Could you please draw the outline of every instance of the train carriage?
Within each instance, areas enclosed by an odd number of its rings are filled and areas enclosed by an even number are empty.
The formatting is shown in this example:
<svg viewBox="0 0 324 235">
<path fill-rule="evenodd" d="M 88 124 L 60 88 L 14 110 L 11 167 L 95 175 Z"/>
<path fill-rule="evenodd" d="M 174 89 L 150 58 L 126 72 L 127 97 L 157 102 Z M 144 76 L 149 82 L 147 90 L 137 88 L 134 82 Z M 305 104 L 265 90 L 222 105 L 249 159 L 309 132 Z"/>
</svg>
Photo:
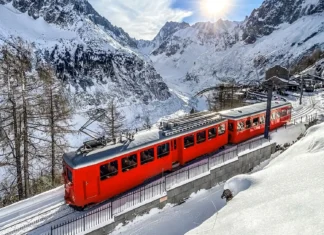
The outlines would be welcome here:
<svg viewBox="0 0 324 235">
<path fill-rule="evenodd" d="M 255 137 L 264 133 L 265 126 L 265 122 L 266 110 L 267 103 L 258 103 L 255 104 L 230 110 L 222 111 L 220 113 L 223 117 L 228 119 L 229 131 L 229 143 L 236 144 L 240 143 L 249 139 Z M 273 101 L 271 105 L 270 131 L 284 125 L 291 120 L 291 111 L 292 107 L 290 103 L 283 101 Z"/>
<path fill-rule="evenodd" d="M 92 149 L 86 149 L 87 143 L 77 151 L 63 155 L 63 160 L 65 187 L 65 199 L 67 203 L 81 209 L 90 204 L 101 202 L 120 194 L 141 184 L 146 180 L 180 165 L 181 166 L 205 154 L 215 151 L 229 143 L 237 144 L 254 137 L 263 134 L 265 126 L 266 103 L 259 103 L 218 113 L 214 112 L 201 112 L 170 120 L 160 123 L 160 127 L 136 133 L 133 139 L 126 139 L 116 144 L 100 145 L 96 146 Z M 291 120 L 291 104 L 283 101 L 273 101 L 272 105 L 270 130 L 279 127 Z"/>
<path fill-rule="evenodd" d="M 212 112 L 202 112 L 182 118 L 170 120 L 162 123 L 160 128 L 155 128 L 137 133 L 132 140 L 128 139 L 120 143 L 110 145 L 95 149 L 89 152 L 76 152 L 68 153 L 63 155 L 64 164 L 65 194 L 65 199 L 68 204 L 82 208 L 87 205 L 100 202 L 115 196 L 137 186 L 146 180 L 162 173 L 162 172 L 172 170 L 173 166 L 183 165 L 201 155 L 214 151 L 227 144 L 228 140 L 227 125 L 227 120 L 216 113 Z"/>
</svg>

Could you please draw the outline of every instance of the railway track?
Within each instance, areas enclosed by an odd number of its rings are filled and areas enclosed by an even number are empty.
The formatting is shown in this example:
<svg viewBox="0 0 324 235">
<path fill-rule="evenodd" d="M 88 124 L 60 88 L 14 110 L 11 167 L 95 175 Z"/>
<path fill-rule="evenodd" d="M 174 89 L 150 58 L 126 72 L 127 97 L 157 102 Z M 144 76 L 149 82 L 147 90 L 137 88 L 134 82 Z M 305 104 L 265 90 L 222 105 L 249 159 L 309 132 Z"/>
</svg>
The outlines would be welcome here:
<svg viewBox="0 0 324 235">
<path fill-rule="evenodd" d="M 307 106 L 303 106 L 301 109 L 296 111 L 292 113 L 292 120 L 294 120 L 302 118 L 312 114 L 316 111 L 316 107 L 315 109 L 316 104 L 314 99 L 315 98 L 311 96 L 307 96 L 309 104 Z"/>
</svg>

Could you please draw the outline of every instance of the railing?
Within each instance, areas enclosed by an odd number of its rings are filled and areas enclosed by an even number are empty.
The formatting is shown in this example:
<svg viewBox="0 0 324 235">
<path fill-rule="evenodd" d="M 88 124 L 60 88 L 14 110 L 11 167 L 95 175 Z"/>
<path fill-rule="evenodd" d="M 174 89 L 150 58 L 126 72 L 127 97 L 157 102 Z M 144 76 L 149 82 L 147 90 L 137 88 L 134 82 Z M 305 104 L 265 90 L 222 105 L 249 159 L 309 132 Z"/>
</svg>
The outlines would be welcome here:
<svg viewBox="0 0 324 235">
<path fill-rule="evenodd" d="M 317 113 L 314 113 L 316 114 L 302 116 L 291 120 L 291 123 L 295 124 L 294 125 L 299 123 L 308 122 L 312 122 L 316 120 L 317 120 Z"/>
<path fill-rule="evenodd" d="M 73 235 L 86 232 L 93 228 L 103 224 L 111 222 L 117 214 L 121 213 L 133 208 L 133 207 L 152 199 L 158 196 L 162 196 L 166 191 L 165 185 L 165 181 L 163 180 L 157 183 L 145 186 L 112 200 L 103 206 L 90 212 L 84 214 L 80 216 L 55 225 L 51 226 L 49 231 L 41 233 L 41 235 Z M 30 234 L 35 234 L 31 232 Z"/>
</svg>

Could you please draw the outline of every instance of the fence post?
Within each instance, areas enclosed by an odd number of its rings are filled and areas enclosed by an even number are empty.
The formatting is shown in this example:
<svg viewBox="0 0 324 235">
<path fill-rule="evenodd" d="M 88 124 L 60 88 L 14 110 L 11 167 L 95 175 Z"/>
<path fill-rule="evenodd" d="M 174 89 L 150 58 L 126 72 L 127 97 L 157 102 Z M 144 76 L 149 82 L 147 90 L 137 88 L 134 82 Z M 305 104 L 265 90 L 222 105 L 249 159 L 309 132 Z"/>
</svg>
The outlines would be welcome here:
<svg viewBox="0 0 324 235">
<path fill-rule="evenodd" d="M 111 218 L 110 216 L 111 220 L 113 217 L 113 212 L 112 203 L 110 201 L 110 214 Z"/>
<path fill-rule="evenodd" d="M 167 177 L 165 177 L 165 190 L 167 193 Z"/>
<path fill-rule="evenodd" d="M 83 231 L 85 231 L 85 215 L 83 215 Z"/>
<path fill-rule="evenodd" d="M 208 171 L 210 168 L 210 157 L 208 157 Z"/>
<path fill-rule="evenodd" d="M 189 173 L 189 167 L 188 170 L 188 178 L 189 180 L 189 175 L 190 171 Z"/>
<path fill-rule="evenodd" d="M 51 225 L 51 233 L 49 234 L 53 235 L 53 229 Z"/>
</svg>

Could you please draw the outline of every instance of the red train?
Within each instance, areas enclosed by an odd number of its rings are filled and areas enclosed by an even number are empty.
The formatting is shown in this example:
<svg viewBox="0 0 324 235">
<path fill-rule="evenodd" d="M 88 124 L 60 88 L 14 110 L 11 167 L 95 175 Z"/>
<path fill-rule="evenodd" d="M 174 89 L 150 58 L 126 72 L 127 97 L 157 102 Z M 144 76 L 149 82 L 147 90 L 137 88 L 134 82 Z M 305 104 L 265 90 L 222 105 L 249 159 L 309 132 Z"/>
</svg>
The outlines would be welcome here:
<svg viewBox="0 0 324 235">
<path fill-rule="evenodd" d="M 133 139 L 100 147 L 87 149 L 86 145 L 75 152 L 63 154 L 63 173 L 65 184 L 65 202 L 80 209 L 90 204 L 101 202 L 141 184 L 146 180 L 163 172 L 171 170 L 176 166 L 182 165 L 202 155 L 215 151 L 229 143 L 236 144 L 264 133 L 266 103 L 259 103 L 235 109 L 219 112 L 201 112 L 160 123 L 160 127 L 136 133 Z M 281 101 L 276 101 L 272 103 L 271 120 L 271 129 L 279 127 L 290 121 L 292 104 Z"/>
</svg>

